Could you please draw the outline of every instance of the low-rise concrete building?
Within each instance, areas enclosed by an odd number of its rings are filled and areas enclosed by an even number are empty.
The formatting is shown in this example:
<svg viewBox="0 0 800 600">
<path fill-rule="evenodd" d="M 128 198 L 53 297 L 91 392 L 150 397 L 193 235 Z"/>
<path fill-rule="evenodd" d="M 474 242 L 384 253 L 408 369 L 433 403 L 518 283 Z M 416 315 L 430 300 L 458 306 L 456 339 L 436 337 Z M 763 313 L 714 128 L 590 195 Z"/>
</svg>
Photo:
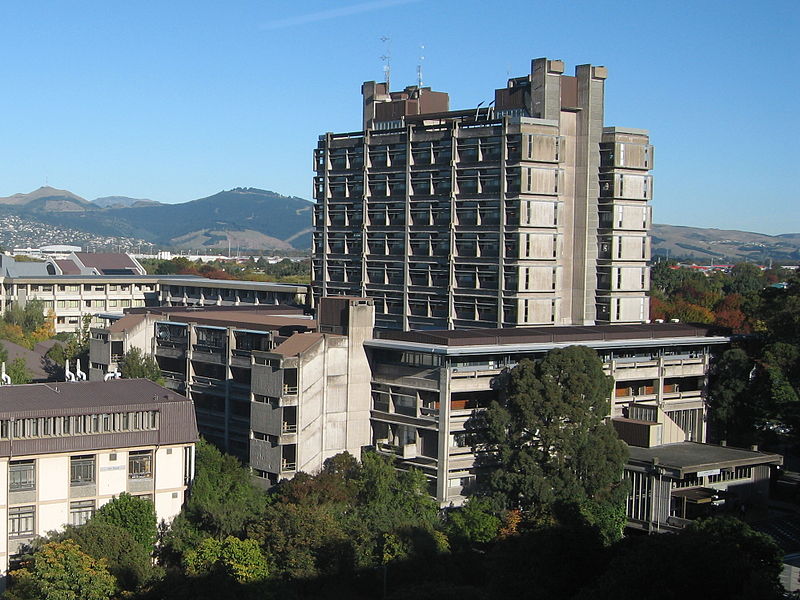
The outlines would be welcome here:
<svg viewBox="0 0 800 600">
<path fill-rule="evenodd" d="M 91 315 L 96 322 L 98 316 L 106 313 L 121 316 L 126 309 L 133 308 L 165 306 L 240 306 L 283 305 L 304 306 L 308 299 L 308 286 L 232 280 L 217 280 L 194 276 L 147 275 L 139 263 L 128 255 L 74 253 L 66 260 L 51 259 L 45 262 L 19 262 L 8 256 L 0 255 L 0 314 L 14 305 L 24 306 L 30 299 L 38 299 L 43 303 L 45 312 L 54 314 L 56 333 L 71 332 L 79 328 L 85 315 Z"/>
<path fill-rule="evenodd" d="M 610 416 L 655 420 L 657 414 L 677 441 L 705 442 L 705 398 L 706 378 L 712 349 L 729 343 L 729 338 L 705 327 L 675 323 L 657 324 L 518 328 L 489 330 L 383 331 L 376 338 L 364 341 L 370 362 L 372 382 L 372 443 L 378 451 L 395 457 L 401 468 L 417 467 L 428 475 L 434 496 L 442 506 L 461 504 L 481 473 L 468 439 L 468 422 L 475 413 L 498 397 L 497 381 L 502 372 L 516 365 L 523 358 L 539 359 L 552 349 L 582 344 L 598 351 L 606 372 L 614 378 Z"/>
<path fill-rule="evenodd" d="M 70 524 L 78 525 L 87 521 L 98 508 L 122 492 L 145 497 L 153 501 L 158 519 L 169 522 L 179 512 L 194 474 L 194 445 L 198 438 L 194 412 L 191 401 L 149 381 L 136 379 L 105 382 L 86 382 L 0 386 L 0 522 L 8 523 L 0 537 L 0 573 L 5 574 L 11 557 L 35 537 Z"/>
<path fill-rule="evenodd" d="M 268 486 L 299 471 L 315 472 L 326 458 L 346 450 L 358 456 L 362 447 L 370 444 L 370 381 L 363 341 L 372 335 L 374 308 L 371 300 L 336 297 L 321 312 L 320 325 L 298 309 L 284 306 L 187 308 L 167 307 L 135 310 L 105 327 L 91 329 L 89 379 L 97 381 L 116 371 L 124 354 L 134 346 L 155 357 L 170 388 L 185 394 L 194 400 L 199 430 L 205 438 L 249 464 L 260 485 Z"/>
<path fill-rule="evenodd" d="M 629 459 L 625 467 L 625 477 L 629 485 L 626 513 L 629 527 L 650 532 L 677 531 L 697 518 L 711 516 L 720 512 L 746 512 L 751 508 L 766 508 L 769 497 L 770 469 L 784 463 L 781 455 L 759 451 L 685 441 L 649 446 L 645 436 L 640 435 L 645 430 L 657 429 L 660 424 L 640 421 L 621 423 L 615 420 L 614 424 L 623 439 L 629 443 Z"/>
</svg>

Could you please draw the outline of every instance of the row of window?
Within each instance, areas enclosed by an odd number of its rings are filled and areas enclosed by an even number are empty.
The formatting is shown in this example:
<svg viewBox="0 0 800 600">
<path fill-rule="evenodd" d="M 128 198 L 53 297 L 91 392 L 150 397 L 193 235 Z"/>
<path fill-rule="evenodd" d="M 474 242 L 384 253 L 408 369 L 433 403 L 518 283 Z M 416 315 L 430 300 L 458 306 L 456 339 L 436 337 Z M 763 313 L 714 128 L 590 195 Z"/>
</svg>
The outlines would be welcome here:
<svg viewBox="0 0 800 600">
<path fill-rule="evenodd" d="M 9 508 L 8 527 L 8 531 L 9 537 L 30 537 L 35 535 L 36 507 L 32 505 L 27 506 L 15 507 Z M 83 525 L 91 519 L 97 509 L 95 500 L 81 500 L 79 501 L 70 502 L 69 509 L 69 524 L 75 526 Z M 144 494 L 138 496 L 152 501 L 152 494 Z"/>
<path fill-rule="evenodd" d="M 112 299 L 110 300 L 84 300 L 83 305 L 87 308 L 96 308 L 105 309 L 106 307 L 113 308 L 143 307 L 145 303 L 143 299 Z M 69 300 L 58 300 L 56 304 L 57 308 L 62 309 L 76 309 L 81 307 L 81 300 L 77 299 Z M 45 307 L 52 308 L 52 301 L 44 301 Z"/>
<path fill-rule="evenodd" d="M 104 292 L 107 290 L 110 292 L 127 292 L 131 290 L 131 284 L 112 284 L 108 285 L 88 284 L 60 284 L 55 286 L 59 292 L 80 292 L 82 287 L 84 292 Z M 54 292 L 54 285 L 50 284 L 29 284 L 28 291 L 32 293 L 39 292 Z M 133 291 L 145 291 L 150 292 L 155 291 L 155 284 L 133 284 Z M 18 290 L 26 288 L 21 284 L 17 286 Z"/>
<path fill-rule="evenodd" d="M 155 410 L 142 411 L 65 416 L 12 419 L 0 420 L 0 439 L 23 439 L 49 437 L 59 437 L 108 433 L 155 430 L 159 428 L 159 412 Z"/>
<path fill-rule="evenodd" d="M 31 491 L 36 489 L 36 460 L 32 459 L 11 461 L 9 465 L 9 492 Z M 70 486 L 75 487 L 95 484 L 97 476 L 96 455 L 78 455 L 70 457 Z M 128 452 L 128 479 L 147 479 L 152 478 L 153 454 L 152 450 L 143 450 Z M 111 463 L 117 460 L 117 453 L 113 453 L 108 456 Z"/>
</svg>

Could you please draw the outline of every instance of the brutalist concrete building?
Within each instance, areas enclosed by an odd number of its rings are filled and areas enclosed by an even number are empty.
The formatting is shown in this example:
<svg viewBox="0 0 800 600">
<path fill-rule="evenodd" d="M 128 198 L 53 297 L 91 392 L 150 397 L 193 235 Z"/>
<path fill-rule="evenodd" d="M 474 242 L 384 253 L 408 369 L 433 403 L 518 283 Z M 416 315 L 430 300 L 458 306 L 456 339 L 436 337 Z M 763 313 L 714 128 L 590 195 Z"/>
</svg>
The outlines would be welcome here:
<svg viewBox="0 0 800 600">
<path fill-rule="evenodd" d="M 530 74 L 508 80 L 507 87 L 495 90 L 492 106 L 450 111 L 448 94 L 417 86 L 392 93 L 385 83 L 364 82 L 362 131 L 321 135 L 315 154 L 314 297 L 338 295 L 367 296 L 376 302 L 376 326 L 398 329 L 580 325 L 640 322 L 648 318 L 650 200 L 652 193 L 653 150 L 646 131 L 604 126 L 605 66 L 580 65 L 568 76 L 562 60 L 533 59 Z"/>
</svg>

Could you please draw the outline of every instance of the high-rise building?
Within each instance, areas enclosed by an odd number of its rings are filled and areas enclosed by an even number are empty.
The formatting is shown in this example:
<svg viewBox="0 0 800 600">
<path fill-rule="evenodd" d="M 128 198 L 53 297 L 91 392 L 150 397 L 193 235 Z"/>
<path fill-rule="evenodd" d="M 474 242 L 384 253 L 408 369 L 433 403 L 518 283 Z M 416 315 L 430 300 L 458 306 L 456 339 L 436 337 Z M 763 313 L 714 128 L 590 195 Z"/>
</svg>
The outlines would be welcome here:
<svg viewBox="0 0 800 600">
<path fill-rule="evenodd" d="M 386 83 L 364 82 L 362 131 L 320 136 L 316 154 L 313 284 L 315 298 L 336 295 L 368 296 L 376 302 L 376 326 L 400 329 L 491 327 L 641 322 L 648 317 L 650 200 L 653 153 L 646 130 L 603 127 L 605 66 L 579 65 L 574 76 L 564 75 L 564 62 L 542 58 L 533 60 L 530 75 L 510 79 L 487 106 L 450 111 L 448 94 L 417 86 L 391 93 Z"/>
</svg>

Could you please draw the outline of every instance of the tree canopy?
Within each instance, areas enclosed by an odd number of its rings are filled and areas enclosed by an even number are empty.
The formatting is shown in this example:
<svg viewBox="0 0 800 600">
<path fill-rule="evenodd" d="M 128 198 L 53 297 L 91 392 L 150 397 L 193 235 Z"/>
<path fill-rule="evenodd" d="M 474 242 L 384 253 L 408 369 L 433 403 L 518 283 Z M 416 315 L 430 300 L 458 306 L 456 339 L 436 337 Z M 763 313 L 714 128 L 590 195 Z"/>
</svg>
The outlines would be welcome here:
<svg viewBox="0 0 800 600">
<path fill-rule="evenodd" d="M 128 379 L 139 378 L 148 379 L 160 384 L 164 384 L 164 379 L 160 368 L 155 358 L 149 355 L 144 355 L 140 349 L 136 347 L 131 347 L 125 354 L 121 362 L 120 371 L 123 377 Z"/>
<path fill-rule="evenodd" d="M 106 503 L 98 509 L 92 520 L 96 523 L 107 524 L 122 528 L 129 532 L 135 541 L 150 552 L 154 549 L 157 533 L 157 520 L 154 506 L 152 501 L 123 492 L 117 497 Z"/>
<path fill-rule="evenodd" d="M 493 450 L 497 463 L 488 479 L 488 493 L 500 499 L 507 508 L 519 508 L 530 517 L 541 518 L 552 514 L 556 503 L 584 505 L 607 502 L 618 505 L 625 494 L 619 483 L 627 453 L 625 444 L 618 439 L 614 430 L 605 420 L 609 413 L 609 401 L 612 385 L 611 379 L 603 372 L 602 363 L 594 351 L 581 345 L 552 350 L 541 361 L 522 360 L 505 378 L 501 400 L 492 403 L 480 419 L 477 450 Z M 621 523 L 615 523 L 614 528 L 621 528 Z"/>
<path fill-rule="evenodd" d="M 65 540 L 61 542 L 51 542 L 46 544 L 36 553 L 28 564 L 10 574 L 14 585 L 6 593 L 5 597 L 11 600 L 106 600 L 115 592 L 115 580 L 106 568 L 104 560 L 96 560 L 82 551 L 73 540 Z"/>
</svg>

